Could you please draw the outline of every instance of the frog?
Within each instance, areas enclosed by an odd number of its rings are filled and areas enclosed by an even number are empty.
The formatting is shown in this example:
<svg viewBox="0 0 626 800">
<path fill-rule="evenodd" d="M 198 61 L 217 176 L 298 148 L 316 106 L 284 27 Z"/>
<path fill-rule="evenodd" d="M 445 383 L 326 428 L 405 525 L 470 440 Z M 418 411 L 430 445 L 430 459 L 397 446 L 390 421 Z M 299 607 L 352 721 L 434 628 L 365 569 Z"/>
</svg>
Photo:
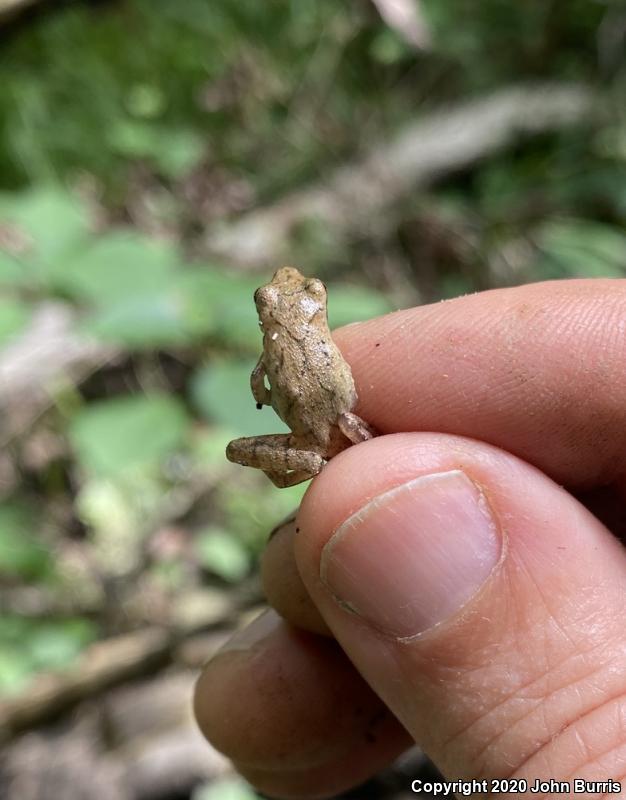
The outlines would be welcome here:
<svg viewBox="0 0 626 800">
<path fill-rule="evenodd" d="M 375 429 L 354 413 L 358 398 L 351 369 L 332 338 L 328 323 L 326 286 L 320 279 L 304 277 L 296 267 L 284 266 L 275 272 L 271 281 L 255 290 L 254 299 L 263 336 L 263 351 L 251 374 L 250 388 L 258 409 L 270 405 L 290 429 L 290 433 L 261 435 L 236 439 L 227 444 L 226 457 L 232 462 L 262 470 L 278 488 L 285 488 L 309 480 L 319 473 L 329 460 L 352 445 L 366 441 L 376 435 Z"/>
</svg>

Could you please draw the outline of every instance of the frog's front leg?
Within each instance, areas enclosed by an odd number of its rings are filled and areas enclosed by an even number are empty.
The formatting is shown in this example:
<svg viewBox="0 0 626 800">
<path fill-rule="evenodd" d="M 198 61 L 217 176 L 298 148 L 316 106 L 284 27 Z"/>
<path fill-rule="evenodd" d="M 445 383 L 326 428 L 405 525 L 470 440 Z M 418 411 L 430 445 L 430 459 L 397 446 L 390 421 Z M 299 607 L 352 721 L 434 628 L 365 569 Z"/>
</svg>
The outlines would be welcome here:
<svg viewBox="0 0 626 800">
<path fill-rule="evenodd" d="M 271 405 L 271 391 L 265 386 L 265 379 L 266 371 L 262 355 L 259 359 L 251 374 L 250 383 L 253 396 L 257 404 L 257 408 L 261 409 L 263 405 Z"/>
<path fill-rule="evenodd" d="M 227 445 L 226 456 L 230 461 L 263 470 L 277 487 L 282 488 L 305 481 L 319 473 L 325 461 L 318 453 L 294 446 L 293 434 L 271 434 L 233 440 Z"/>
</svg>

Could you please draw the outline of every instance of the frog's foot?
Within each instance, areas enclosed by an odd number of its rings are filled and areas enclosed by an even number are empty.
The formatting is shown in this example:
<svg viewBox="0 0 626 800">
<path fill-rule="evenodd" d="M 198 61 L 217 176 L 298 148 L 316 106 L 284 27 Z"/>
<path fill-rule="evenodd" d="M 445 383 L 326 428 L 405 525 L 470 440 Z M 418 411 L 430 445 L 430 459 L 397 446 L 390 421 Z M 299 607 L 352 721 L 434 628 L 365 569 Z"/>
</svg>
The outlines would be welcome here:
<svg viewBox="0 0 626 800">
<path fill-rule="evenodd" d="M 294 485 L 313 477 L 321 471 L 325 461 L 319 454 L 311 450 L 300 449 L 293 446 L 291 434 L 273 434 L 232 440 L 227 446 L 226 455 L 230 461 L 263 470 L 277 487 L 281 488 Z"/>
<path fill-rule="evenodd" d="M 354 445 L 375 437 L 377 433 L 375 429 L 355 414 L 350 412 L 345 412 L 339 415 L 337 423 L 340 430 Z"/>
</svg>

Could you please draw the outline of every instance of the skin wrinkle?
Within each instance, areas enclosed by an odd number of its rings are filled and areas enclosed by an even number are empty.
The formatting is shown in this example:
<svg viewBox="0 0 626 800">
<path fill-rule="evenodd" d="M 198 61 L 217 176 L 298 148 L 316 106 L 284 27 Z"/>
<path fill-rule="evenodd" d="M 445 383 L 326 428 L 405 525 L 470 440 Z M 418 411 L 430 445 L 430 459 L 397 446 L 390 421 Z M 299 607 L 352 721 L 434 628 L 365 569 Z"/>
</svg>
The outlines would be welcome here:
<svg viewBox="0 0 626 800">
<path fill-rule="evenodd" d="M 603 673 L 605 665 L 600 668 L 593 669 L 588 673 L 574 678 L 571 684 L 562 685 L 549 694 L 537 697 L 534 706 L 527 712 L 515 720 L 505 729 L 500 731 L 479 750 L 472 758 L 479 760 L 483 763 L 494 763 L 495 759 L 490 755 L 490 751 L 498 753 L 500 741 L 508 736 L 515 737 L 514 729 L 529 719 L 536 711 L 543 716 L 543 730 L 545 730 L 545 740 L 538 749 L 533 749 L 518 765 L 508 764 L 514 770 L 509 777 L 520 777 L 520 771 L 546 748 L 555 742 L 561 736 L 586 717 L 587 713 L 591 714 L 614 700 L 614 697 L 605 698 L 599 703 L 580 713 L 569 722 L 562 725 L 558 730 L 550 732 L 550 725 L 546 715 L 548 711 L 548 703 L 564 691 L 577 690 L 578 684 L 584 683 L 597 674 Z M 492 773 L 484 773 L 480 772 L 477 777 L 484 778 L 493 777 Z M 523 699 L 511 696 L 503 701 L 502 705 L 510 700 Z M 500 707 L 495 707 L 493 713 L 498 711 Z"/>
<path fill-rule="evenodd" d="M 547 671 L 514 688 L 504 698 L 499 697 L 497 702 L 486 711 L 482 709 L 479 716 L 442 742 L 444 749 L 463 737 L 472 738 L 471 729 L 495 714 L 507 704 L 516 700 L 529 701 L 529 697 L 520 697 L 521 693 L 527 691 L 537 684 L 548 681 L 550 676 L 566 669 L 573 659 L 577 661 L 586 660 L 597 651 L 609 645 L 605 642 L 597 642 L 580 652 L 581 643 L 574 640 L 570 632 L 557 622 L 546 601 L 546 597 L 528 572 L 527 577 L 532 580 L 538 594 L 541 598 L 548 617 L 558 624 L 551 629 L 560 631 L 563 639 L 568 643 L 568 653 L 555 664 L 546 665 Z M 535 712 L 538 705 L 545 704 L 554 693 L 547 695 L 540 690 L 536 701 L 532 708 L 510 723 L 505 731 L 499 733 L 483 745 L 477 754 L 472 754 L 472 758 L 483 758 L 496 741 L 510 733 L 513 728 L 523 722 Z M 609 669 L 610 665 L 603 665 L 598 670 L 594 669 L 582 675 L 578 675 L 569 683 L 564 686 L 560 684 L 555 691 L 555 693 L 562 689 L 570 689 L 577 683 L 588 681 L 596 672 L 605 667 Z M 521 637 L 529 623 L 526 619 L 523 623 L 519 621 L 510 626 Z M 576 625 L 581 625 L 588 621 L 588 618 L 574 621 Z M 546 652 L 547 647 L 541 648 L 534 647 L 535 651 Z M 528 646 L 528 641 L 525 637 L 523 641 L 524 646 Z M 602 612 L 594 612 L 593 617 Z M 584 635 L 580 641 L 586 641 Z M 486 659 L 488 664 L 492 660 Z M 464 670 L 466 677 L 468 672 Z"/>
<path fill-rule="evenodd" d="M 571 684 L 560 686 L 548 695 L 540 692 L 536 697 L 528 696 L 520 696 L 520 692 L 530 689 L 536 684 L 549 678 L 549 673 L 542 673 L 539 677 L 534 677 L 525 684 L 514 688 L 510 693 L 503 697 L 499 697 L 497 702 L 469 723 L 442 742 L 442 749 L 455 746 L 455 742 L 463 738 L 473 738 L 472 728 L 481 723 L 485 723 L 488 719 L 496 714 L 508 703 L 512 704 L 516 701 L 521 701 L 526 704 L 533 702 L 533 707 L 510 722 L 506 729 L 497 733 L 486 742 L 482 744 L 478 752 L 471 754 L 471 760 L 483 759 L 489 750 L 494 749 L 494 744 L 501 738 L 511 733 L 514 727 L 525 721 L 538 709 L 545 708 L 546 701 L 560 690 L 575 687 L 576 683 L 587 681 L 595 674 L 601 671 L 601 667 L 573 678 Z M 558 664 L 558 668 L 568 664 L 569 658 Z M 580 654 L 574 652 L 573 657 L 578 657 Z"/>
<path fill-rule="evenodd" d="M 573 732 L 575 739 L 579 746 L 581 753 L 585 754 L 585 759 L 582 763 L 583 765 L 590 763 L 592 759 L 591 752 L 589 745 L 585 740 L 581 732 L 577 730 Z M 573 777 L 572 776 L 571 772 L 569 777 Z"/>
<path fill-rule="evenodd" d="M 582 747 L 586 749 L 589 755 L 587 760 L 582 762 L 576 769 L 581 772 L 584 767 L 595 765 L 612 754 L 626 749 L 626 744 L 621 737 L 617 744 L 609 747 L 601 752 L 592 756 L 589 752 L 589 748 L 581 733 L 576 737 L 580 740 Z M 574 777 L 578 777 L 577 772 L 571 772 L 566 776 L 565 780 L 570 780 Z M 615 733 L 617 738 L 624 729 L 620 727 L 620 730 Z M 623 702 L 618 705 L 620 709 L 624 709 L 625 703 Z M 624 698 L 626 701 L 626 692 Z"/>
<path fill-rule="evenodd" d="M 610 773 L 610 777 L 619 782 L 623 787 L 626 786 L 626 768 L 623 772 L 619 772 L 614 777 L 612 772 Z M 622 750 L 626 749 L 623 742 L 621 744 L 610 750 L 602 755 L 602 759 L 616 754 L 619 754 Z M 615 798 L 615 794 L 603 794 L 599 797 L 603 798 L 608 797 Z M 626 753 L 621 758 L 622 761 L 626 761 Z M 578 776 L 571 775 L 569 779 L 571 779 Z"/>
<path fill-rule="evenodd" d="M 577 715 L 559 728 L 545 744 L 546 746 L 559 737 L 575 728 L 580 722 L 591 716 L 596 712 L 606 707 L 610 710 L 610 704 L 620 700 L 626 697 L 626 691 L 622 685 L 614 692 L 604 697 L 597 703 L 583 710 Z M 582 683 L 595 676 L 612 672 L 612 662 L 623 665 L 623 654 L 620 653 L 615 656 L 613 661 L 603 665 L 596 670 L 591 670 L 587 676 L 583 676 L 575 684 L 567 685 L 558 688 L 545 697 L 543 705 L 545 709 L 549 700 L 553 699 L 562 689 L 576 688 L 578 684 Z M 529 756 L 528 761 L 540 752 L 541 748 L 533 755 Z"/>
<path fill-rule="evenodd" d="M 553 632 L 559 632 L 567 644 L 576 652 L 577 644 L 572 638 L 571 634 L 566 630 L 555 615 L 552 609 L 549 601 L 553 599 L 550 595 L 546 593 L 541 585 L 535 578 L 532 572 L 524 567 L 525 579 L 529 585 L 533 587 L 534 595 L 540 599 L 542 606 L 545 611 L 545 622 L 541 629 L 547 640 L 547 636 Z M 546 653 L 547 649 L 545 646 L 541 653 Z M 551 630 L 548 630 L 548 626 L 551 626 Z"/>
<path fill-rule="evenodd" d="M 619 703 L 626 703 L 626 691 L 622 691 L 614 696 L 610 697 L 605 701 L 594 706 L 586 710 L 562 728 L 552 737 L 545 742 L 533 753 L 523 760 L 510 777 L 524 777 L 521 773 L 525 768 L 532 764 L 533 760 L 540 756 L 553 745 L 558 745 L 559 739 L 566 733 L 575 726 L 580 726 L 581 722 L 585 722 L 597 712 L 610 704 Z M 590 760 L 579 765 L 576 770 L 581 770 L 583 767 L 593 765 L 602 758 L 619 749 L 626 745 L 622 740 L 619 744 L 611 746 L 608 750 L 595 754 Z M 573 777 L 577 773 L 571 772 L 567 777 Z"/>
<path fill-rule="evenodd" d="M 528 700 L 532 698 L 519 696 L 521 692 L 527 692 L 540 682 L 549 680 L 551 675 L 565 670 L 572 661 L 585 661 L 599 650 L 609 646 L 609 642 L 596 643 L 591 647 L 581 652 L 580 645 L 573 642 L 570 637 L 573 651 L 557 663 L 551 666 L 549 670 L 517 687 L 509 694 L 487 711 L 485 718 L 497 712 L 505 703 L 516 700 Z M 548 694 L 540 691 L 537 697 L 535 706 L 514 720 L 508 725 L 506 730 L 499 733 L 486 743 L 476 755 L 480 757 L 499 739 L 510 733 L 514 727 L 527 720 L 536 710 L 537 704 L 546 705 L 549 699 L 563 689 L 572 689 L 576 684 L 586 682 L 596 674 L 605 670 L 610 673 L 612 664 L 615 663 L 620 664 L 623 657 L 621 653 L 607 663 L 601 665 L 596 669 L 575 676 L 570 683 L 563 684 L 557 680 L 557 688 Z M 469 725 L 461 733 L 467 735 L 473 725 Z M 477 724 L 482 721 L 479 717 L 473 724 Z"/>
</svg>

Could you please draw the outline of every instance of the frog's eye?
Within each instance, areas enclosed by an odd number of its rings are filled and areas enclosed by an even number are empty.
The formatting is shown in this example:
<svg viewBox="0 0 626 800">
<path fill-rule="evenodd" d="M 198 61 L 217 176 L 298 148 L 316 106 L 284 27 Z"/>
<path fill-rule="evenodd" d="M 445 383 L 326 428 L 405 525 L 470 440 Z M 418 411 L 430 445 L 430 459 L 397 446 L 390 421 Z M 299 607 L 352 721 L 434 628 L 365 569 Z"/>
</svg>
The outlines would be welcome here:
<svg viewBox="0 0 626 800">
<path fill-rule="evenodd" d="M 313 278 L 306 281 L 306 289 L 308 293 L 318 297 L 326 297 L 327 291 L 325 284 L 320 280 L 316 278 Z"/>
<path fill-rule="evenodd" d="M 269 291 L 267 286 L 263 286 L 256 289 L 254 293 L 254 301 L 257 306 L 261 303 L 262 304 L 266 304 L 270 298 L 271 292 Z"/>
<path fill-rule="evenodd" d="M 254 299 L 257 309 L 260 313 L 262 309 L 273 308 L 276 304 L 277 294 L 274 288 L 268 284 L 257 289 L 254 294 Z"/>
</svg>

